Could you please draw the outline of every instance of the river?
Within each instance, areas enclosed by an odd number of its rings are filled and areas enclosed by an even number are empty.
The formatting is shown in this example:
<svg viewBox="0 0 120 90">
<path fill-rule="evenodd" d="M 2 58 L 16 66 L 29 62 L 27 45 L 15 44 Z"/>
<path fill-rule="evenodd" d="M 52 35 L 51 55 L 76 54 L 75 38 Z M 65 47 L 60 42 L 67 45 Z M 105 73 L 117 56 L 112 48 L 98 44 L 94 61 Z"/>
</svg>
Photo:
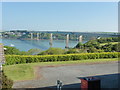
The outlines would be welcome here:
<svg viewBox="0 0 120 90">
<path fill-rule="evenodd" d="M 0 43 L 4 43 L 2 44 L 9 46 L 14 45 L 14 47 L 15 47 L 21 51 L 28 51 L 28 50 L 37 48 L 42 50 L 46 50 L 50 47 L 49 42 L 49 40 L 27 40 L 13 39 L 0 39 Z M 51 47 L 55 47 L 64 49 L 66 44 L 66 41 L 64 40 L 53 40 L 53 46 Z M 87 42 L 91 37 L 96 37 L 99 35 L 95 34 L 89 34 L 91 35 L 88 34 L 83 36 L 85 36 L 85 40 L 84 38 L 83 43 Z M 78 41 L 69 41 L 69 45 L 68 43 L 69 47 L 71 47 L 72 48 L 77 45 Z M 105 37 L 112 37 L 110 35 L 106 35 L 102 34 L 104 35 L 100 35 L 98 36 Z"/>
<path fill-rule="evenodd" d="M 26 40 L 12 39 L 2 39 L 2 41 L 0 40 L 4 45 L 11 46 L 11 44 L 15 46 L 13 47 L 15 47 L 21 51 L 28 51 L 30 49 L 37 48 L 42 50 L 46 50 L 50 47 L 49 42 L 49 40 Z M 66 41 L 64 40 L 53 40 L 53 47 L 56 47 L 64 49 L 66 44 Z M 78 42 L 79 41 L 69 41 L 69 47 L 74 47 Z"/>
</svg>

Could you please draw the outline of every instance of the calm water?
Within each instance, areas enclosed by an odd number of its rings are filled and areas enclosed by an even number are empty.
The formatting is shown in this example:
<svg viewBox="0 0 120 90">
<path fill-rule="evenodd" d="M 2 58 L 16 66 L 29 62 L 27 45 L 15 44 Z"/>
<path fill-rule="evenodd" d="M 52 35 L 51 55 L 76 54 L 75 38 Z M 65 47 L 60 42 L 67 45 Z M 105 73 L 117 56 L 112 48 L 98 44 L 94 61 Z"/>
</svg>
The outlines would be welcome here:
<svg viewBox="0 0 120 90">
<path fill-rule="evenodd" d="M 13 46 L 22 51 L 28 51 L 29 49 L 36 48 L 43 50 L 45 50 L 49 48 L 50 47 L 49 44 L 49 40 L 21 40 L 7 39 L 2 39 L 2 43 L 5 45 L 10 46 L 11 44 L 15 45 Z M 64 40 L 53 40 L 53 47 L 56 47 L 64 49 L 66 44 L 66 41 Z M 76 41 L 69 41 L 69 47 L 73 47 L 79 42 Z"/>
<path fill-rule="evenodd" d="M 37 48 L 42 50 L 46 50 L 50 47 L 49 42 L 49 40 L 22 40 L 16 39 L 18 40 L 12 39 L 0 39 L 0 43 L 1 41 L 4 45 L 11 46 L 12 43 L 14 46 L 15 47 L 21 51 L 28 51 L 30 49 Z M 53 40 L 53 47 L 56 47 L 64 49 L 66 44 L 66 41 L 64 40 Z M 86 34 L 82 36 L 85 36 L 85 40 L 82 42 L 85 43 L 87 41 L 92 37 L 98 37 L 96 36 L 105 37 L 112 37 L 110 35 L 104 34 L 101 35 L 97 34 Z M 69 41 L 69 47 L 73 47 L 77 45 L 78 41 Z"/>
</svg>

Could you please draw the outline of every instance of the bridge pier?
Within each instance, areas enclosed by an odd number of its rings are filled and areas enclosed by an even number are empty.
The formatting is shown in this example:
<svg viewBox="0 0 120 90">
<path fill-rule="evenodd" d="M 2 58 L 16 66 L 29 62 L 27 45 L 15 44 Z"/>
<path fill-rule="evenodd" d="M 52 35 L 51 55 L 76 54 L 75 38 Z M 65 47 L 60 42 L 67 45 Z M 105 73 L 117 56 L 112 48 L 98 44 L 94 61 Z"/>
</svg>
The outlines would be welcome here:
<svg viewBox="0 0 120 90">
<path fill-rule="evenodd" d="M 67 34 L 66 39 L 66 44 L 65 48 L 69 48 L 68 44 L 69 42 L 69 34 Z"/>
<path fill-rule="evenodd" d="M 80 35 L 79 38 L 79 42 L 83 43 L 82 42 L 82 35 Z"/>
<path fill-rule="evenodd" d="M 31 41 L 33 38 L 33 33 L 31 33 Z"/>
<path fill-rule="evenodd" d="M 52 44 L 53 40 L 52 36 L 53 34 L 51 32 L 50 36 L 50 40 L 49 44 L 51 48 L 53 44 L 53 42 Z"/>
<path fill-rule="evenodd" d="M 37 40 L 39 40 L 39 33 L 37 33 Z"/>
</svg>

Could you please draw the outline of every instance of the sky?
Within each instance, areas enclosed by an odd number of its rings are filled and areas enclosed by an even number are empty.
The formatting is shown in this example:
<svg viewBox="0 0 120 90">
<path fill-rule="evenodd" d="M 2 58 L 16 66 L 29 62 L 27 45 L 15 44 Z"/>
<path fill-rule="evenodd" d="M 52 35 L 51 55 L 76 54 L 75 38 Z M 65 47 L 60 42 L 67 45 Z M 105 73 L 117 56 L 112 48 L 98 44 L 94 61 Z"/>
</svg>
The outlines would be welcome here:
<svg viewBox="0 0 120 90">
<path fill-rule="evenodd" d="M 118 32 L 118 3 L 116 2 L 3 2 L 2 5 L 2 28 L 1 26 L 2 30 L 12 30 L 19 29 L 24 30 L 24 29 L 32 31 L 63 31 L 90 32 Z"/>
</svg>

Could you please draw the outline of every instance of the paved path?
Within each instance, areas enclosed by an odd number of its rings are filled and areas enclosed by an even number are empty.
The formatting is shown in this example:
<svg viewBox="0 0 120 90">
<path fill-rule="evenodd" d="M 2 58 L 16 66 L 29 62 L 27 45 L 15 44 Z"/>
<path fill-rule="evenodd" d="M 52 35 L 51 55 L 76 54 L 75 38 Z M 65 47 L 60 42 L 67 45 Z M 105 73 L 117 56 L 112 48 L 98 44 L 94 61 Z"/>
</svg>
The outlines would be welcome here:
<svg viewBox="0 0 120 90">
<path fill-rule="evenodd" d="M 56 80 L 59 79 L 63 82 L 64 86 L 65 87 L 74 88 L 72 87 L 79 88 L 80 88 L 80 79 L 79 79 L 80 77 L 95 76 L 99 77 L 101 80 L 101 87 L 106 88 L 116 88 L 118 84 L 118 64 L 117 62 L 113 62 L 115 63 L 101 64 L 85 65 L 77 65 L 79 64 L 75 65 L 66 66 L 50 67 L 38 67 L 38 76 L 37 80 L 33 80 L 18 82 L 14 83 L 13 87 L 16 88 L 38 88 L 45 87 L 56 86 Z"/>
</svg>

